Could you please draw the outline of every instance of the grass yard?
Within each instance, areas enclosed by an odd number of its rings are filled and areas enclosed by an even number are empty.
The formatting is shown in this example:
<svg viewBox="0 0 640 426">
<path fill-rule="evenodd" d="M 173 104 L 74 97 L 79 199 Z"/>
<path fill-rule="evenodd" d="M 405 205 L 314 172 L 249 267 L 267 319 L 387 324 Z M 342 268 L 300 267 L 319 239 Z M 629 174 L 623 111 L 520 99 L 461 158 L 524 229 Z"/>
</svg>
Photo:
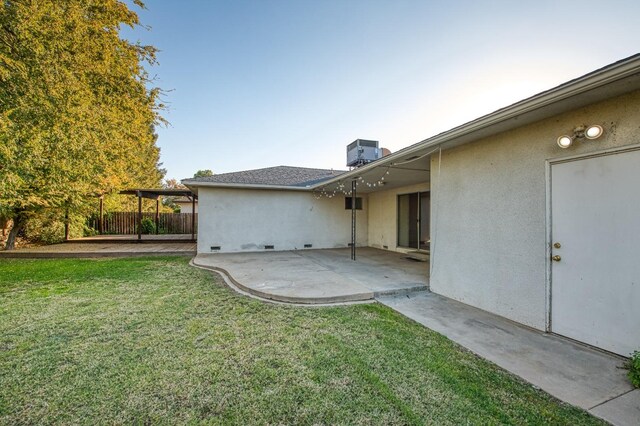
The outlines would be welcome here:
<svg viewBox="0 0 640 426">
<path fill-rule="evenodd" d="M 267 304 L 235 294 L 216 275 L 188 266 L 186 258 L 153 258 L 85 260 L 0 260 L 0 422 L 4 424 L 65 423 L 194 423 L 202 421 L 217 424 L 603 424 L 581 410 L 566 405 L 466 351 L 445 338 L 378 304 L 320 308 L 302 308 Z"/>
</svg>

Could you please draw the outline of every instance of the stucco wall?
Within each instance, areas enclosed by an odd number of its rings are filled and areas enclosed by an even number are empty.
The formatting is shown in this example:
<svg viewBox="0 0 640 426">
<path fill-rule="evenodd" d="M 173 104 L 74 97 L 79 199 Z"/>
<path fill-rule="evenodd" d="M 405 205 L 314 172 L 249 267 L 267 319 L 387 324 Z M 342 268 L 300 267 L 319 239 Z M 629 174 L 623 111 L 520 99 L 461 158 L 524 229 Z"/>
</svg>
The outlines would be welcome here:
<svg viewBox="0 0 640 426">
<path fill-rule="evenodd" d="M 273 245 L 275 250 L 286 250 L 303 249 L 305 244 L 312 244 L 314 249 L 321 248 L 347 247 L 351 240 L 351 211 L 344 208 L 344 197 L 324 198 L 317 199 L 310 192 L 290 191 L 199 188 L 200 212 L 198 216 L 198 253 L 211 253 L 211 246 L 221 246 L 220 252 L 263 251 L 265 245 Z M 367 200 L 363 198 L 363 209 L 357 212 L 358 245 L 367 246 Z"/>
<path fill-rule="evenodd" d="M 430 285 L 432 291 L 539 329 L 546 329 L 546 193 L 545 160 L 603 150 L 607 148 L 640 143 L 640 91 L 619 98 L 590 106 L 470 144 L 442 152 L 442 160 L 439 168 L 437 155 L 433 156 L 431 169 L 432 205 L 432 244 Z M 596 141 L 580 140 L 568 149 L 561 149 L 555 144 L 558 136 L 570 133 L 575 126 L 600 123 L 606 132 Z"/>
<path fill-rule="evenodd" d="M 177 203 L 180 207 L 180 212 L 183 213 L 192 213 L 192 204 L 190 203 Z M 198 204 L 196 201 L 195 208 L 195 212 L 198 213 Z"/>
<path fill-rule="evenodd" d="M 429 191 L 429 182 L 401 187 L 383 191 L 379 191 L 369 194 L 368 226 L 368 242 L 370 246 L 378 248 L 385 248 L 394 251 L 406 252 L 409 249 L 397 247 L 397 196 L 400 194 L 406 194 L 418 192 Z"/>
</svg>

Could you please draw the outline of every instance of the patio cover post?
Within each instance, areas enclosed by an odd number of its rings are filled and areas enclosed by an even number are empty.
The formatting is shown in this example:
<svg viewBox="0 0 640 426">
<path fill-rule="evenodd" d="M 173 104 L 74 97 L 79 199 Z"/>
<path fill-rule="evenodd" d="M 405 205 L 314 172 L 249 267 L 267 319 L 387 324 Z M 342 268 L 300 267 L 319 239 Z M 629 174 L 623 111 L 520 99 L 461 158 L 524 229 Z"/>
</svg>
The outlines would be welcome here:
<svg viewBox="0 0 640 426">
<path fill-rule="evenodd" d="M 64 240 L 67 241 L 69 240 L 69 208 L 68 203 L 65 210 L 64 227 Z"/>
<path fill-rule="evenodd" d="M 138 231 L 138 238 L 139 242 L 141 240 L 142 232 L 141 226 L 142 220 L 142 195 L 140 191 L 137 191 L 138 201 L 138 215 L 137 219 Z"/>
<path fill-rule="evenodd" d="M 157 235 L 159 232 L 159 198 L 160 197 L 156 198 L 156 205 L 155 224 L 155 234 Z"/>
<path fill-rule="evenodd" d="M 192 233 L 192 240 L 195 241 L 195 195 L 194 193 L 191 197 L 192 201 L 191 223 Z"/>
<path fill-rule="evenodd" d="M 356 180 L 352 180 L 351 185 L 351 196 L 352 194 L 351 201 L 352 219 L 351 240 L 351 259 L 355 261 L 356 259 L 356 194 Z"/>
<path fill-rule="evenodd" d="M 99 201 L 99 215 L 98 230 L 100 235 L 102 235 L 104 231 L 104 199 L 103 201 L 104 196 L 100 196 Z"/>
</svg>

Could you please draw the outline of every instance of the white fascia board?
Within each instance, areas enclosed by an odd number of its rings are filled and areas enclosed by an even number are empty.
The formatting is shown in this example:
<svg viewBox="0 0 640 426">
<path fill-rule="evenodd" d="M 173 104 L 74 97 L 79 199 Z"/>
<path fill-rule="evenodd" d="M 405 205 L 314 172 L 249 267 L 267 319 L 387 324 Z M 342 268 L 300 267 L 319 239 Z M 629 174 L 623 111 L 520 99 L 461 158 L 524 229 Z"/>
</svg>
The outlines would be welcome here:
<svg viewBox="0 0 640 426">
<path fill-rule="evenodd" d="M 226 183 L 198 181 L 195 181 L 186 179 L 180 182 L 192 190 L 200 187 L 205 188 L 215 188 L 238 189 L 247 189 L 270 190 L 299 191 L 310 191 L 312 187 L 302 187 L 278 185 L 252 184 Z"/>
</svg>

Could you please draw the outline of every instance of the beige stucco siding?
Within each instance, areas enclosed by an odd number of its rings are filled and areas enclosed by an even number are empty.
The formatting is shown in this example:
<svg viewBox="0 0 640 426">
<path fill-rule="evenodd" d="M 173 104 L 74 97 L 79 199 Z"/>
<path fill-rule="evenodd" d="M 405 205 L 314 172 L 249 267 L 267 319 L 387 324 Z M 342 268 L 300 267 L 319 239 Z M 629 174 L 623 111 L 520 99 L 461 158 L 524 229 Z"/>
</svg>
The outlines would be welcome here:
<svg viewBox="0 0 640 426">
<path fill-rule="evenodd" d="M 440 165 L 437 155 L 432 158 L 431 194 L 432 210 L 432 247 L 430 284 L 432 291 L 539 329 L 545 329 L 547 312 L 546 269 L 546 160 L 598 151 L 608 148 L 640 143 L 640 91 L 622 97 L 574 111 L 467 145 L 443 151 Z M 568 149 L 560 149 L 555 143 L 559 135 L 571 133 L 573 127 L 598 123 L 604 127 L 605 134 L 596 141 L 578 140 Z M 371 215 L 370 225 L 378 222 Z"/>
<path fill-rule="evenodd" d="M 181 202 L 182 203 L 177 203 L 180 207 L 180 213 L 192 213 L 192 205 L 191 203 L 187 203 Z M 198 203 L 196 203 L 195 206 L 195 213 L 198 213 Z"/>
<path fill-rule="evenodd" d="M 273 245 L 275 250 L 288 250 L 303 249 L 305 244 L 312 244 L 314 249 L 319 248 L 347 247 L 351 240 L 351 211 L 344 208 L 344 197 L 322 198 L 316 199 L 312 193 L 299 191 L 232 189 L 208 188 L 203 187 L 199 188 L 198 253 L 211 253 L 211 246 L 221 246 L 220 252 L 263 251 L 265 245 Z M 358 236 L 357 245 L 367 246 L 367 202 L 365 197 L 363 201 L 363 210 L 357 212 Z"/>
<path fill-rule="evenodd" d="M 429 185 L 425 176 L 425 183 L 401 187 L 383 191 L 379 191 L 369 194 L 368 211 L 368 242 L 370 246 L 378 248 L 384 248 L 395 251 L 408 251 L 408 249 L 397 247 L 397 195 L 428 191 Z"/>
</svg>

